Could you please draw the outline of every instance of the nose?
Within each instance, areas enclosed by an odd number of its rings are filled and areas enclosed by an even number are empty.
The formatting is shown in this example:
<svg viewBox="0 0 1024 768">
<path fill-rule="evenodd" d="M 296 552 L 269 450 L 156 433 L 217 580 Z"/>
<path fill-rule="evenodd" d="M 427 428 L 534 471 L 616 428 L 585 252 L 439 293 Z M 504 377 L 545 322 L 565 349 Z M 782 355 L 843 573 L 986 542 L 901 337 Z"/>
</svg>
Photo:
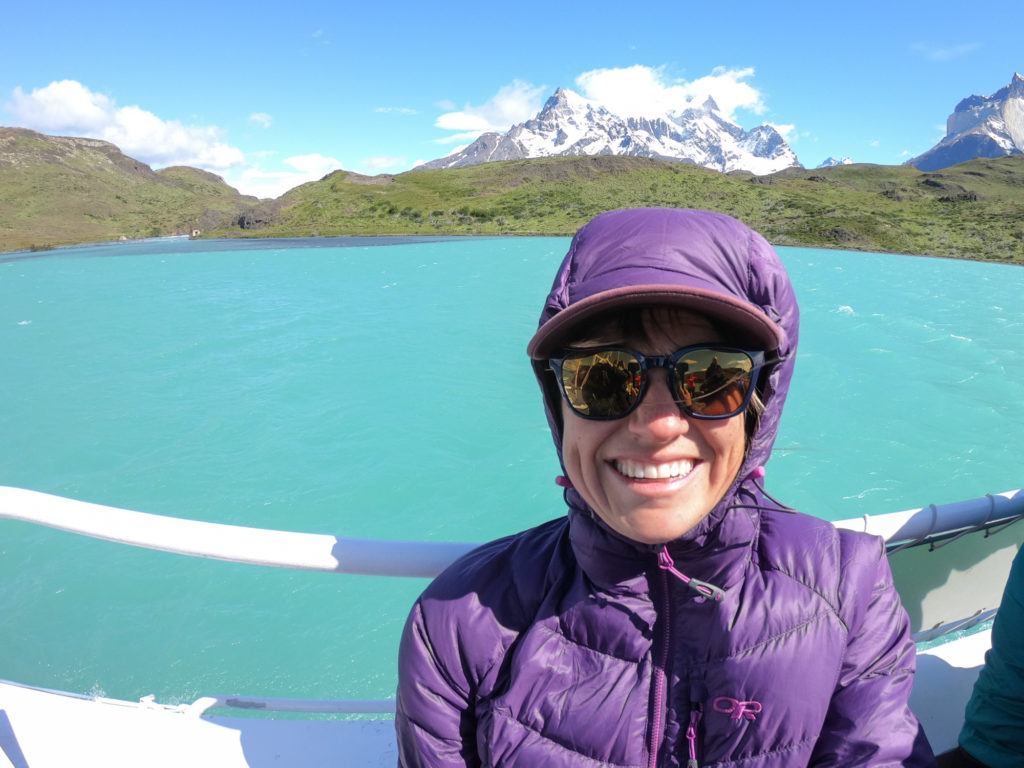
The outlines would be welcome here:
<svg viewBox="0 0 1024 768">
<path fill-rule="evenodd" d="M 629 416 L 629 430 L 639 438 L 653 442 L 668 442 L 689 429 L 689 421 L 678 405 L 670 390 L 667 371 L 657 370 L 648 372 L 649 379 L 643 400 Z"/>
</svg>

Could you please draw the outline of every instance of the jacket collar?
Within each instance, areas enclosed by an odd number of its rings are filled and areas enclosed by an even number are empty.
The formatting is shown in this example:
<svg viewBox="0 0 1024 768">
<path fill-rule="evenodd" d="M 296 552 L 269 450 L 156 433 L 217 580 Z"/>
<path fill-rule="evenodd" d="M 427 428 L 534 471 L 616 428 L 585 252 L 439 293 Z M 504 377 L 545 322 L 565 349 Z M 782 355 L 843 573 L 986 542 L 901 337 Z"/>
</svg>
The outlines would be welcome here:
<svg viewBox="0 0 1024 768">
<path fill-rule="evenodd" d="M 751 483 L 743 483 L 736 494 L 731 494 L 695 527 L 678 539 L 669 543 L 668 548 L 679 570 L 693 578 L 708 582 L 724 590 L 738 584 L 750 559 L 759 528 L 760 518 L 758 511 L 741 505 L 748 503 L 755 504 L 758 496 Z M 649 577 L 658 572 L 658 552 L 662 546 L 635 542 L 614 531 L 584 503 L 574 489 L 569 489 L 566 494 L 569 510 L 570 542 L 579 565 L 590 580 L 601 589 L 614 593 L 645 594 L 650 592 Z"/>
</svg>

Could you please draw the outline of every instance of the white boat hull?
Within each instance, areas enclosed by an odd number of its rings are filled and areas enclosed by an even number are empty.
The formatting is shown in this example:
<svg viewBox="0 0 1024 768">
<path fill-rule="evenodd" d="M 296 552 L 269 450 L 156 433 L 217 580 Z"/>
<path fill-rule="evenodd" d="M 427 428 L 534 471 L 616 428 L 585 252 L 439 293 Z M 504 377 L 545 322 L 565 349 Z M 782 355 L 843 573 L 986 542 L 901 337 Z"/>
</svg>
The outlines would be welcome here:
<svg viewBox="0 0 1024 768">
<path fill-rule="evenodd" d="M 222 768 L 277 766 L 300 768 L 330 765 L 345 768 L 375 768 L 397 764 L 393 720 L 309 720 L 198 714 L 195 707 L 137 703 L 86 697 L 0 682 L 0 765 L 4 768 L 60 768 L 73 765 L 101 765 L 115 768 L 144 766 L 208 766 Z M 919 653 L 917 678 L 911 703 L 937 753 L 955 748 L 964 709 L 990 643 L 988 630 Z"/>
</svg>

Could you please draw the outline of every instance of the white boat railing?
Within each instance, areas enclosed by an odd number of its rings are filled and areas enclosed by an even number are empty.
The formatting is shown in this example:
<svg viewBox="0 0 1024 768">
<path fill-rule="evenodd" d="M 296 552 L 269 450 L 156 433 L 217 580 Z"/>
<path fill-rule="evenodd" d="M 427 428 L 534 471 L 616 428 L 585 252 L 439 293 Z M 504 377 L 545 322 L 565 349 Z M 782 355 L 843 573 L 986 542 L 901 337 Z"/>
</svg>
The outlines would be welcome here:
<svg viewBox="0 0 1024 768">
<path fill-rule="evenodd" d="M 296 569 L 355 574 L 424 577 L 433 577 L 458 557 L 478 545 L 471 543 L 373 540 L 246 527 L 164 516 L 105 506 L 24 489 L 0 486 L 0 518 L 27 522 L 113 542 L 196 557 Z M 984 531 L 986 536 L 1024 517 L 1024 491 L 1019 489 L 958 502 L 840 521 L 836 526 L 882 536 L 887 542 L 896 572 L 902 557 L 905 567 L 918 574 L 942 562 L 928 560 L 928 550 L 951 544 L 958 548 L 971 543 L 968 534 Z M 992 573 L 1003 579 L 1020 537 L 1016 533 L 997 545 L 994 551 L 960 558 L 956 577 L 939 574 L 953 592 L 971 592 L 972 608 L 961 613 L 945 593 L 932 600 L 943 606 L 942 612 L 921 609 L 915 640 L 926 640 L 970 627 L 992 617 L 1001 587 Z M 356 713 L 388 715 L 394 712 L 395 700 L 315 700 L 216 695 L 204 696 L 189 704 L 161 706 L 146 696 L 137 704 L 31 688 L 0 680 L 0 693 L 6 696 L 48 694 L 46 707 L 56 700 L 86 699 L 107 704 L 174 712 L 203 720 L 215 709 L 271 713 Z M 972 640 L 980 649 L 965 662 L 932 664 L 940 672 L 976 666 L 987 644 L 987 632 L 983 641 Z M 931 664 L 931 654 L 942 656 L 942 646 L 924 651 L 919 658 Z M 995 589 L 994 595 L 980 596 L 979 582 Z M 963 580 L 972 570 L 979 581 L 972 583 Z M 374 737 L 393 750 L 388 736 Z M 922 709 L 931 706 L 922 692 Z M 969 639 L 956 640 L 958 650 Z M 930 592 L 933 585 L 928 583 L 923 591 Z M 928 548 L 914 548 L 920 544 L 931 544 Z M 965 701 L 969 688 L 959 697 Z"/>
<path fill-rule="evenodd" d="M 1024 490 L 1016 489 L 971 499 L 939 505 L 931 504 L 921 508 L 899 512 L 871 515 L 834 522 L 837 527 L 881 536 L 890 548 L 926 544 L 968 533 L 984 530 L 991 530 L 1018 520 L 1024 515 Z"/>
<path fill-rule="evenodd" d="M 247 527 L 165 516 L 105 506 L 24 489 L 0 486 L 0 517 L 27 522 L 118 543 L 190 556 L 293 569 L 384 576 L 433 577 L 457 558 L 478 545 L 464 543 L 369 540 L 328 535 Z"/>
<path fill-rule="evenodd" d="M 418 577 L 432 577 L 479 543 L 374 540 L 248 527 L 157 515 L 95 504 L 19 488 L 0 486 L 0 518 L 19 520 L 123 544 L 186 555 L 242 563 L 307 570 L 355 574 Z M 1024 490 L 1017 489 L 973 499 L 903 511 L 838 521 L 835 526 L 882 536 L 891 546 L 913 545 L 1009 523 L 1024 516 Z"/>
<path fill-rule="evenodd" d="M 223 708 L 263 712 L 281 712 L 329 714 L 395 714 L 395 699 L 357 699 L 339 700 L 299 699 L 272 697 L 258 697 L 217 695 L 201 697 L 186 707 L 189 715 L 200 716 L 211 709 Z"/>
</svg>

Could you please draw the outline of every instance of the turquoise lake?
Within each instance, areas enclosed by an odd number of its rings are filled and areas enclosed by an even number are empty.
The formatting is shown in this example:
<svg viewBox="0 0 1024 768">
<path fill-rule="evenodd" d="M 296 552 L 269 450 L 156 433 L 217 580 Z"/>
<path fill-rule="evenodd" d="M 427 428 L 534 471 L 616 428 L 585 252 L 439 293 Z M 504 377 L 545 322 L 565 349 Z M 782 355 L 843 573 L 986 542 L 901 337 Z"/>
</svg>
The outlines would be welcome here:
<svg viewBox="0 0 1024 768">
<path fill-rule="evenodd" d="M 553 479 L 559 468 L 524 349 L 568 238 L 491 238 L 418 241 L 350 238 L 291 241 L 154 241 L 62 249 L 42 254 L 0 254 L 0 483 L 113 506 L 224 523 L 371 538 L 483 541 L 559 516 L 565 509 Z M 1024 486 L 1024 268 L 884 254 L 780 248 L 801 302 L 802 334 L 795 378 L 766 482 L 771 493 L 801 510 L 834 520 L 962 499 Z M 395 685 L 394 657 L 405 614 L 425 580 L 304 573 L 188 558 L 132 548 L 0 519 L 0 679 L 132 700 L 149 693 L 173 703 L 215 693 L 321 698 L 390 697 Z"/>
</svg>

